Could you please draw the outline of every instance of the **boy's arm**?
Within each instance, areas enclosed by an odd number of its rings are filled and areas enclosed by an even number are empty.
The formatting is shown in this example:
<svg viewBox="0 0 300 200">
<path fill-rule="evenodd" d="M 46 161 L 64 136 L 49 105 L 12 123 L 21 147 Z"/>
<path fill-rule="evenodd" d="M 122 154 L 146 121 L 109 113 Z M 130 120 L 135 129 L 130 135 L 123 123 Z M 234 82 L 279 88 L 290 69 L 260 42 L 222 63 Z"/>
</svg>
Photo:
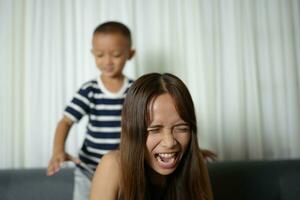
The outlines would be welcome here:
<svg viewBox="0 0 300 200">
<path fill-rule="evenodd" d="M 94 175 L 91 187 L 90 195 L 89 199 L 92 200 L 114 200 L 118 199 L 120 187 L 120 177 L 121 171 L 119 159 L 119 152 L 117 151 L 112 151 L 107 154 L 103 156 L 98 166 Z"/>
<path fill-rule="evenodd" d="M 78 159 L 74 158 L 70 155 L 65 152 L 65 144 L 69 131 L 72 126 L 73 122 L 68 118 L 65 115 L 59 122 L 56 128 L 54 140 L 52 157 L 51 158 L 49 162 L 47 171 L 47 175 L 50 176 L 57 172 L 60 168 L 63 162 L 71 160 L 72 161 L 76 163 L 80 162 Z"/>
</svg>

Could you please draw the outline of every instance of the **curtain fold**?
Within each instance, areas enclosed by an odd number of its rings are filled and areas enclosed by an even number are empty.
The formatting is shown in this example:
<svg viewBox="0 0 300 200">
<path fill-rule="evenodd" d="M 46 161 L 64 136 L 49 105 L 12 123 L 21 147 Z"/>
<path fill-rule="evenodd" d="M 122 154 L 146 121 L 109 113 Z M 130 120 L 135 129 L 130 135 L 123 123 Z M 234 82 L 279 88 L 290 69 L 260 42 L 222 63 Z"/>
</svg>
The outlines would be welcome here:
<svg viewBox="0 0 300 200">
<path fill-rule="evenodd" d="M 112 20 L 120 21 L 128 25 L 132 32 L 136 57 L 126 65 L 125 72 L 132 79 L 149 72 L 169 72 L 177 75 L 184 80 L 192 94 L 197 114 L 199 130 L 199 141 L 202 147 L 215 151 L 221 160 L 276 159 L 287 159 L 300 158 L 300 0 L 247 0 L 243 1 L 229 0 L 171 0 L 161 1 L 119 0 L 103 1 L 94 0 L 86 1 L 81 0 L 75 1 L 0 0 L 0 80 L 1 88 L 0 109 L 0 168 L 46 167 L 51 154 L 55 127 L 62 114 L 64 107 L 81 84 L 98 75 L 90 50 L 92 33 L 97 25 L 105 21 Z M 71 129 L 67 144 L 67 150 L 76 156 L 84 135 L 86 118 Z"/>
</svg>

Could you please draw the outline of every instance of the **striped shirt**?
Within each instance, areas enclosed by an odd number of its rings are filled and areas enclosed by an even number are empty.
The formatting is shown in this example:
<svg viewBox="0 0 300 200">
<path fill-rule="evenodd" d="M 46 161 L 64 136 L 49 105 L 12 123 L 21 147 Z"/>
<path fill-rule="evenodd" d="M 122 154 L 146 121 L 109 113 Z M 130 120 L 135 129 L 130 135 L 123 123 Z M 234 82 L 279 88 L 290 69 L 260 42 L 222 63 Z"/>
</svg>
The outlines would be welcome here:
<svg viewBox="0 0 300 200">
<path fill-rule="evenodd" d="M 124 99 L 127 92 L 133 81 L 125 77 L 123 87 L 116 93 L 112 93 L 105 88 L 100 78 L 94 79 L 85 83 L 82 86 L 65 109 L 64 114 L 74 122 L 78 122 L 84 115 L 88 115 L 88 122 L 85 137 L 81 148 L 79 152 L 79 157 L 82 163 L 79 167 L 93 173 L 102 156 L 111 150 L 113 150 L 119 147 L 121 126 L 121 112 Z"/>
</svg>

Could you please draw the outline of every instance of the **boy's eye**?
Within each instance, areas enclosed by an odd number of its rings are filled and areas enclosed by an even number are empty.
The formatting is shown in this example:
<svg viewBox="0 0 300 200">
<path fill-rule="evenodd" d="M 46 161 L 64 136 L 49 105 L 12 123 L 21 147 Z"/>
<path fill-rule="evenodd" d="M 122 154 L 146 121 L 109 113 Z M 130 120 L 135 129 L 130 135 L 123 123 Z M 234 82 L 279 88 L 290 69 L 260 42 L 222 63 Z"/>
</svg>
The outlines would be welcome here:
<svg viewBox="0 0 300 200">
<path fill-rule="evenodd" d="M 103 54 L 97 54 L 96 57 L 99 58 L 103 57 Z"/>
<path fill-rule="evenodd" d="M 121 53 L 116 53 L 112 55 L 114 56 L 113 57 L 117 58 L 121 56 Z"/>
</svg>

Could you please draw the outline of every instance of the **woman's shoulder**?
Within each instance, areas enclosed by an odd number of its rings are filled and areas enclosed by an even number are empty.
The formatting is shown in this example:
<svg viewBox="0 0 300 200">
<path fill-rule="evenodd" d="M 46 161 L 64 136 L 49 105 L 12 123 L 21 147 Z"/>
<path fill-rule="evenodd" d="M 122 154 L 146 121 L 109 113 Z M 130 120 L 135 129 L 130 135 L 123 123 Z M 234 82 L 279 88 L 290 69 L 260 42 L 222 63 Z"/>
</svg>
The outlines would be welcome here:
<svg viewBox="0 0 300 200">
<path fill-rule="evenodd" d="M 110 152 L 106 154 L 102 157 L 100 162 L 98 168 L 103 168 L 108 170 L 112 170 L 116 172 L 120 171 L 120 154 L 119 150 L 113 150 L 115 151 L 110 151 Z"/>
<path fill-rule="evenodd" d="M 118 198 L 118 196 L 120 188 L 120 178 L 121 172 L 119 151 L 116 150 L 108 153 L 102 157 L 100 162 L 96 170 L 93 180 L 91 188 L 90 199 L 94 200 L 95 199 L 100 199 L 98 198 L 113 200 Z"/>
</svg>

